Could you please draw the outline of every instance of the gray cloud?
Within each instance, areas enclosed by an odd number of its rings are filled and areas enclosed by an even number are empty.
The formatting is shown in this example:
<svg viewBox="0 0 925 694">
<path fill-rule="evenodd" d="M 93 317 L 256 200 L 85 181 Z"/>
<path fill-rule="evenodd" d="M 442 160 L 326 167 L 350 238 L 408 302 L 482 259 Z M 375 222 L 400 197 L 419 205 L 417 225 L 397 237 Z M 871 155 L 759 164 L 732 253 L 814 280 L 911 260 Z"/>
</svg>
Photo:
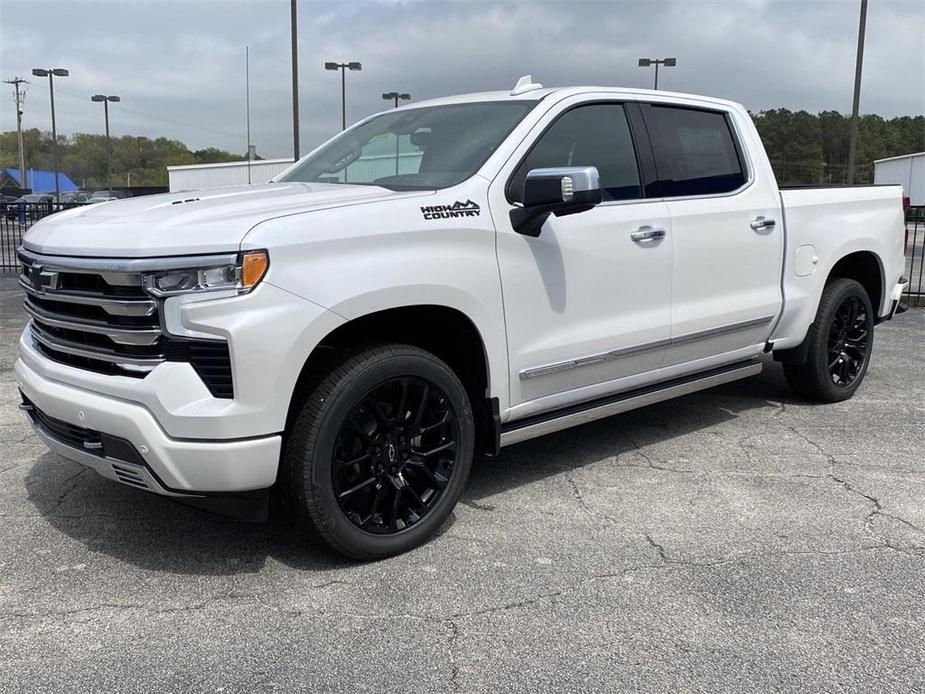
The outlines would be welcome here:
<svg viewBox="0 0 925 694">
<path fill-rule="evenodd" d="M 602 2 L 300 2 L 300 77 L 303 151 L 340 129 L 339 76 L 321 69 L 324 60 L 361 60 L 364 71 L 348 74 L 348 121 L 383 108 L 382 91 L 409 91 L 416 100 L 460 92 L 509 88 L 520 74 L 531 73 L 546 85 L 593 84 L 650 87 L 652 72 L 635 67 L 638 56 L 677 56 L 678 67 L 665 70 L 660 78 L 662 88 L 732 98 L 755 110 L 777 107 L 848 111 L 850 107 L 859 2 L 855 0 Z M 111 110 L 114 134 L 169 135 L 195 148 L 213 146 L 244 152 L 244 45 L 250 45 L 252 138 L 262 156 L 287 156 L 291 150 L 289 48 L 289 4 L 287 0 L 105 1 L 0 0 L 0 76 L 29 75 L 33 66 L 67 66 L 72 75 L 55 83 L 59 131 L 101 132 L 102 115 L 88 97 L 95 92 L 117 93 L 124 99 Z M 878 0 L 870 5 L 861 110 L 886 116 L 922 114 L 925 110 L 925 54 L 922 47 L 925 4 L 919 0 Z M 49 129 L 47 83 L 35 79 L 27 96 L 25 126 Z M 0 130 L 15 128 L 12 101 L 6 93 L 0 103 Z"/>
</svg>

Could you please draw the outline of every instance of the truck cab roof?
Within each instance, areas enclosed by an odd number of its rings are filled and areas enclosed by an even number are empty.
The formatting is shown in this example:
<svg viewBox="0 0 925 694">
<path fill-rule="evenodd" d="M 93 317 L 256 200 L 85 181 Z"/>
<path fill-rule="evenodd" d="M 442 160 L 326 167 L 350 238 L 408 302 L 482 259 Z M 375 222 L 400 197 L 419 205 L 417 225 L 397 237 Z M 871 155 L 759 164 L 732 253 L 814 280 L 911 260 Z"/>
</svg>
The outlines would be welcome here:
<svg viewBox="0 0 925 694">
<path fill-rule="evenodd" d="M 739 103 L 702 95 L 661 90 L 627 87 L 585 85 L 556 87 L 545 87 L 540 84 L 523 81 L 531 77 L 528 75 L 521 78 L 513 89 L 468 93 L 434 98 L 400 106 L 399 110 L 408 110 L 416 108 L 488 101 L 522 101 L 526 100 L 539 101 L 551 96 L 565 98 L 589 93 L 623 95 L 639 98 L 658 100 L 683 99 L 704 103 L 708 103 L 727 108 L 743 108 Z"/>
</svg>

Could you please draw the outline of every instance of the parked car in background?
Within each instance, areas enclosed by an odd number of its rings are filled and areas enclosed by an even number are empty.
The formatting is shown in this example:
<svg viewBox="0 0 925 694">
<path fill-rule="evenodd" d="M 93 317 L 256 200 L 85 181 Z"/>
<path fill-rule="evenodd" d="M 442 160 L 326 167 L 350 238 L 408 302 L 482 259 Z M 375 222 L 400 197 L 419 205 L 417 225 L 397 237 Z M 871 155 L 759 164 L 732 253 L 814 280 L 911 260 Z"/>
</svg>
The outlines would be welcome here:
<svg viewBox="0 0 925 694">
<path fill-rule="evenodd" d="M 808 399 L 831 404 L 851 397 L 862 383 L 872 355 L 875 326 L 902 309 L 904 224 L 901 186 L 780 187 L 748 111 L 739 104 L 709 97 L 608 87 L 543 88 L 526 77 L 511 90 L 431 100 L 373 115 L 322 145 L 266 185 L 160 195 L 65 211 L 34 224 L 19 251 L 29 324 L 22 333 L 15 370 L 24 410 L 49 448 L 117 482 L 201 506 L 263 500 L 274 486 L 295 524 L 347 556 L 371 560 L 407 550 L 434 536 L 458 502 L 475 455 L 496 457 L 503 446 L 760 373 L 766 352 L 782 363 L 788 384 Z M 382 142 L 407 138 L 422 150 L 413 167 L 382 159 Z"/>
<path fill-rule="evenodd" d="M 92 194 L 84 191 L 76 191 L 74 192 L 61 193 L 59 200 L 60 203 L 65 204 L 77 204 L 86 203 Z"/>
<path fill-rule="evenodd" d="M 22 214 L 31 219 L 43 216 L 49 211 L 50 207 L 54 200 L 54 195 L 47 193 L 34 193 L 22 196 L 7 204 L 4 213 L 8 219 L 16 219 Z M 35 208 L 40 205 L 49 207 L 40 211 Z"/>
<path fill-rule="evenodd" d="M 92 204 L 103 202 L 107 202 L 122 199 L 126 197 L 124 193 L 115 191 L 111 192 L 107 191 L 97 191 L 91 195 L 86 201 L 87 203 Z"/>
<path fill-rule="evenodd" d="M 4 212 L 6 209 L 8 204 L 14 202 L 18 199 L 17 196 L 9 195 L 0 195 L 0 212 Z"/>
</svg>

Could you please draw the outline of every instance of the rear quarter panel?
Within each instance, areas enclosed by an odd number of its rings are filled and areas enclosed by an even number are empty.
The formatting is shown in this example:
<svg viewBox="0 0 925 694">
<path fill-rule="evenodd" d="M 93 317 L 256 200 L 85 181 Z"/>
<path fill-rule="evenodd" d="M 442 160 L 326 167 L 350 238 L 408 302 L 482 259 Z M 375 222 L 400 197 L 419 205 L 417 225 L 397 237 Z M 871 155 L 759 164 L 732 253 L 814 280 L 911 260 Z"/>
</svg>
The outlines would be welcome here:
<svg viewBox="0 0 925 694">
<path fill-rule="evenodd" d="M 845 256 L 858 251 L 870 251 L 877 257 L 882 274 L 881 305 L 875 308 L 879 317 L 889 312 L 890 291 L 903 272 L 903 241 L 904 225 L 900 186 L 857 186 L 840 188 L 815 188 L 782 190 L 781 195 L 785 221 L 786 245 L 783 273 L 784 312 L 771 338 L 777 350 L 800 345 L 814 319 L 826 281 L 834 265 Z"/>
</svg>

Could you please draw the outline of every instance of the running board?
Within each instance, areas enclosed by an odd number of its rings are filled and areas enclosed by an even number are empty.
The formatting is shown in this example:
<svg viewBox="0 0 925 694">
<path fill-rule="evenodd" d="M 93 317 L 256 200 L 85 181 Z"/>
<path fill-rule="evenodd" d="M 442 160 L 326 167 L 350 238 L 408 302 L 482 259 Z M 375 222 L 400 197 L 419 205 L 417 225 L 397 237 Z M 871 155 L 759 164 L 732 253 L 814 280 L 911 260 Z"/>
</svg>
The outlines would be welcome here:
<svg viewBox="0 0 925 694">
<path fill-rule="evenodd" d="M 762 370 L 762 363 L 758 361 L 747 361 L 634 390 L 514 421 L 502 427 L 499 443 L 502 447 L 649 405 L 759 374 Z"/>
</svg>

